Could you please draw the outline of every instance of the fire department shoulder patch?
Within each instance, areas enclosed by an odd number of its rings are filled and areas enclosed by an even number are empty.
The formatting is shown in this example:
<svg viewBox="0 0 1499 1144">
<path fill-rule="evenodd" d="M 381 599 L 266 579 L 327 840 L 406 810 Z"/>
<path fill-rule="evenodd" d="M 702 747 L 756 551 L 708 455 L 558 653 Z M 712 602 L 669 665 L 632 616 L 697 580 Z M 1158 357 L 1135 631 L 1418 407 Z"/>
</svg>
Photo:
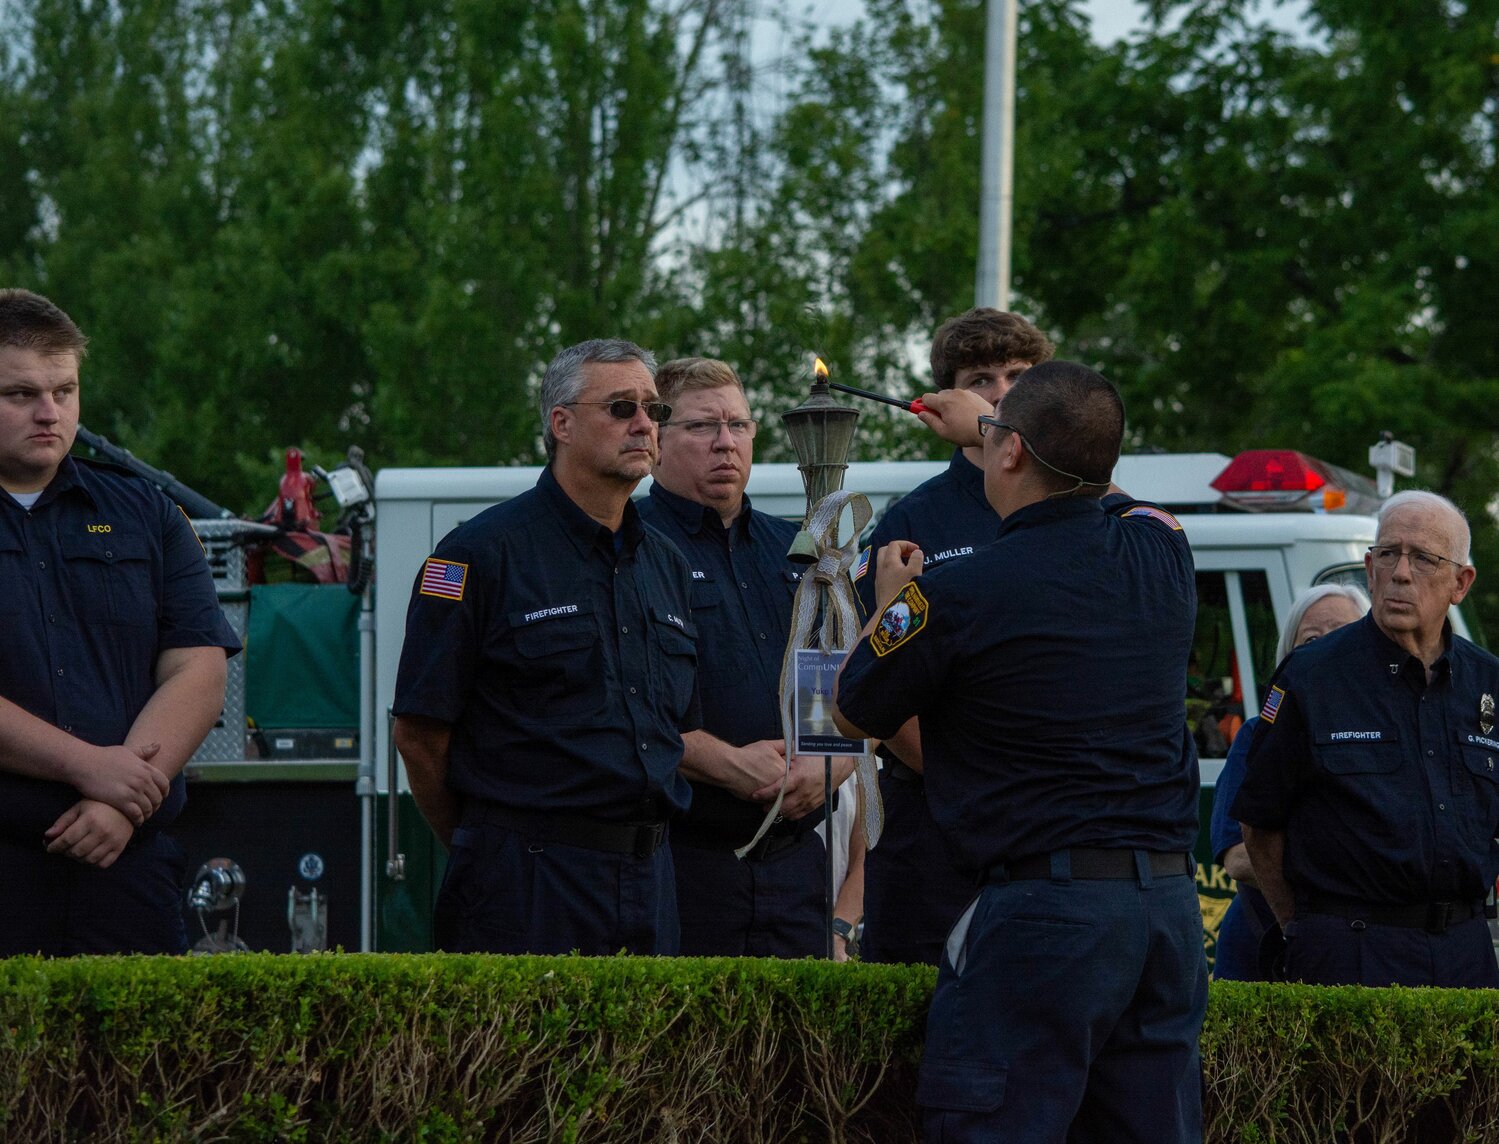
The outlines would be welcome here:
<svg viewBox="0 0 1499 1144">
<path fill-rule="evenodd" d="M 877 657 L 883 657 L 911 640 L 926 624 L 930 605 L 913 580 L 903 588 L 885 609 L 879 622 L 870 637 L 871 649 Z"/>
</svg>

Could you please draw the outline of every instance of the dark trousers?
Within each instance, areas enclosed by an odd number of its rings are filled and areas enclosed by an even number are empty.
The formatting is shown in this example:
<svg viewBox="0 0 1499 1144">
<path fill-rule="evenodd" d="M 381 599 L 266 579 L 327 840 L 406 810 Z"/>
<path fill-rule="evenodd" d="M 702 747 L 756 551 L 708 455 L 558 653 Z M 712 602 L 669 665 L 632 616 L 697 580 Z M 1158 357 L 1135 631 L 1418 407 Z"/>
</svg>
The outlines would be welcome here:
<svg viewBox="0 0 1499 1144">
<path fill-rule="evenodd" d="M 1264 896 L 1257 888 L 1241 883 L 1234 898 L 1230 904 L 1219 926 L 1215 951 L 1214 978 L 1218 980 L 1258 981 L 1266 979 L 1259 962 L 1260 946 L 1267 928 L 1275 924 L 1274 916 Z"/>
<path fill-rule="evenodd" d="M 1001 1141 L 1019 1144 L 1196 1144 L 1202 1140 L 1199 1038 L 1209 989 L 1194 879 L 1184 874 L 1151 879 L 1138 880 L 1027 880 L 984 887 L 954 928 L 944 953 L 930 1014 L 917 1094 L 928 1144 Z"/>
<path fill-rule="evenodd" d="M 884 829 L 878 845 L 867 853 L 865 861 L 865 924 L 861 956 L 866 961 L 888 963 L 921 963 L 937 965 L 947 934 L 975 892 L 975 879 L 956 870 L 928 808 L 922 782 L 909 774 L 895 775 L 888 766 L 879 779 L 885 817 Z"/>
<path fill-rule="evenodd" d="M 825 872 L 826 850 L 819 836 L 809 830 L 766 858 L 740 860 L 731 852 L 720 852 L 687 845 L 673 837 L 671 844 L 676 873 L 677 899 L 681 923 L 681 954 L 689 956 L 748 956 L 794 958 L 826 955 Z"/>
<path fill-rule="evenodd" d="M 1289 925 L 1286 964 L 1288 979 L 1313 984 L 1354 984 L 1381 987 L 1390 985 L 1489 988 L 1499 987 L 1499 971 L 1486 918 L 1481 915 L 1461 923 L 1439 936 L 1416 927 L 1399 927 L 1311 913 L 1299 916 Z"/>
<path fill-rule="evenodd" d="M 153 831 L 139 836 L 106 870 L 46 853 L 41 844 L 0 839 L 0 956 L 39 953 L 46 956 L 122 953 L 181 954 L 188 948 L 183 909 L 187 861 L 181 846 L 168 836 Z"/>
<path fill-rule="evenodd" d="M 454 952 L 611 955 L 618 953 L 673 955 L 678 952 L 678 922 L 671 852 L 665 843 L 645 858 L 529 839 L 509 828 L 491 823 L 461 825 L 454 833 L 447 867 L 434 909 L 434 930 L 438 948 Z"/>
</svg>

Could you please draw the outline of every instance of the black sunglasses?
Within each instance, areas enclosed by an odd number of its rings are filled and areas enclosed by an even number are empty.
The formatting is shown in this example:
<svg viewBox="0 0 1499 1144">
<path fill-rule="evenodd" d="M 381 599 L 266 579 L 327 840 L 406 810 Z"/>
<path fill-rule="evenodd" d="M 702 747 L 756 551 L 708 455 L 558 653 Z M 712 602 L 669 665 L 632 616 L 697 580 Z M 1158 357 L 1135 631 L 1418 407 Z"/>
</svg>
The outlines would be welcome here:
<svg viewBox="0 0 1499 1144">
<path fill-rule="evenodd" d="M 641 402 L 629 399 L 616 399 L 607 401 L 573 401 L 560 403 L 567 406 L 582 405 L 606 406 L 611 417 L 624 422 L 633 419 L 638 408 L 643 407 L 649 419 L 658 424 L 664 423 L 669 419 L 672 409 L 670 404 L 658 401 Z"/>
</svg>

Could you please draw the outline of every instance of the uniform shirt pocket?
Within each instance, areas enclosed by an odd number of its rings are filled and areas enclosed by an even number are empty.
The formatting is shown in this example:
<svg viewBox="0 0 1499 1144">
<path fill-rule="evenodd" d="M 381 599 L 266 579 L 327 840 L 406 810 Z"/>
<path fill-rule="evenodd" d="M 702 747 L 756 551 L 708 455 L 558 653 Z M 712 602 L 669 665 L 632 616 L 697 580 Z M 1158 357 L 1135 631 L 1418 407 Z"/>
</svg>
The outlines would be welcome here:
<svg viewBox="0 0 1499 1144">
<path fill-rule="evenodd" d="M 66 575 L 70 594 L 84 621 L 131 626 L 155 626 L 157 617 L 151 550 L 145 537 L 111 532 L 61 536 L 59 543 L 66 565 Z"/>
<path fill-rule="evenodd" d="M 1314 755 L 1318 767 L 1330 775 L 1389 774 L 1398 770 L 1401 762 L 1400 744 L 1397 737 L 1388 731 L 1375 732 L 1356 732 L 1360 735 L 1378 734 L 1380 738 L 1343 738 L 1338 736 L 1346 733 L 1318 736 L 1314 745 Z"/>
<path fill-rule="evenodd" d="M 697 628 L 690 620 L 666 609 L 652 607 L 650 613 L 655 654 L 653 660 L 656 693 L 661 697 L 663 707 L 674 716 L 684 715 L 690 708 L 697 678 L 698 653 L 697 646 Z"/>
<path fill-rule="evenodd" d="M 0 594 L 0 619 L 14 620 L 20 613 L 21 608 L 17 586 L 25 583 L 25 551 L 20 542 L 0 535 L 0 583 L 10 586 L 9 590 Z M 5 628 L 0 630 L 9 630 L 8 623 Z"/>
<path fill-rule="evenodd" d="M 603 647 L 592 612 L 576 612 L 522 624 L 513 630 L 516 658 L 512 692 L 514 705 L 524 716 L 546 722 L 570 721 L 595 714 L 605 705 L 606 687 Z"/>
<path fill-rule="evenodd" d="M 1492 833 L 1499 827 L 1499 750 L 1480 743 L 1465 742 L 1460 737 L 1458 750 L 1464 766 L 1472 777 L 1472 787 L 1476 820 Z"/>
</svg>

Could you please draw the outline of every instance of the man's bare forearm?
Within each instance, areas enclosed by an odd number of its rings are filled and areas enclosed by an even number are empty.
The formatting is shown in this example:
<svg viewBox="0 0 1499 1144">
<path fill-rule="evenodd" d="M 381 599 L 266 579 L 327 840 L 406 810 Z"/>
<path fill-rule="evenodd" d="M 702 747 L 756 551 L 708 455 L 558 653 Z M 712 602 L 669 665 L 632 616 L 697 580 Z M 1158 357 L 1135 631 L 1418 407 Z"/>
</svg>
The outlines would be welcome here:
<svg viewBox="0 0 1499 1144">
<path fill-rule="evenodd" d="M 1294 918 L 1296 908 L 1294 892 L 1283 876 L 1284 832 L 1259 829 L 1243 824 L 1245 844 L 1258 886 L 1282 927 Z"/>
<path fill-rule="evenodd" d="M 414 800 L 431 828 L 445 848 L 451 847 L 453 833 L 459 824 L 462 810 L 461 800 L 447 784 L 452 726 L 435 720 L 413 717 L 397 717 L 393 732 L 397 748 L 403 760 Z"/>
<path fill-rule="evenodd" d="M 132 725 L 126 739 L 126 746 L 139 747 L 152 743 L 160 745 L 150 762 L 170 778 L 177 775 L 217 722 L 223 710 L 227 673 L 227 656 L 220 647 L 169 648 L 160 654 L 156 669 L 156 689 Z"/>
<path fill-rule="evenodd" d="M 757 791 L 769 784 L 780 784 L 786 773 L 783 743 L 769 740 L 759 741 L 737 748 L 702 729 L 683 734 L 683 756 L 679 768 L 683 776 L 691 780 L 721 787 L 744 799 L 752 798 Z"/>
<path fill-rule="evenodd" d="M 0 697 L 0 771 L 35 778 L 71 784 L 73 761 L 79 748 L 88 746 L 73 736 Z"/>
</svg>

